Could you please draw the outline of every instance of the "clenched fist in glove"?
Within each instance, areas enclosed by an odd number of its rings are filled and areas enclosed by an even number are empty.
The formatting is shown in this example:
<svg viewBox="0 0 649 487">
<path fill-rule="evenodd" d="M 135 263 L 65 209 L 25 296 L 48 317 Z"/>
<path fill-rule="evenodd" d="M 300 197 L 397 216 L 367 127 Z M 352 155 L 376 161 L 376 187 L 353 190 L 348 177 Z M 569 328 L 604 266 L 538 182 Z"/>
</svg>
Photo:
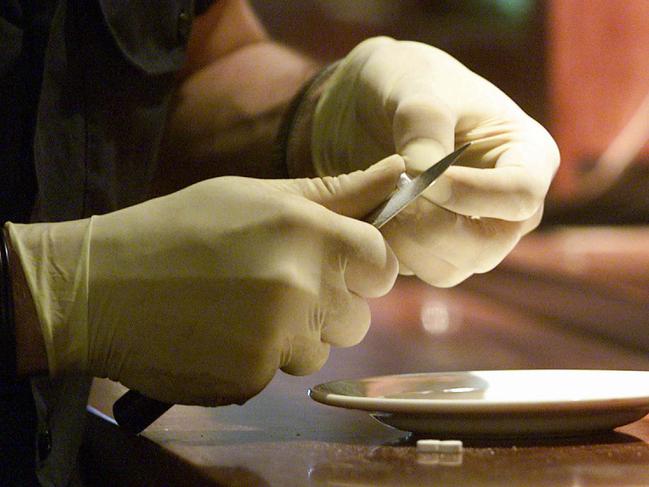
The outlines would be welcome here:
<svg viewBox="0 0 649 487">
<path fill-rule="evenodd" d="M 321 94 L 312 118 L 311 155 L 315 175 L 334 175 L 365 167 L 395 152 L 403 156 L 409 175 L 416 175 L 465 142 L 473 143 L 457 164 L 449 169 L 423 196 L 384 227 L 384 234 L 398 257 L 402 273 L 413 273 L 435 286 L 452 286 L 476 272 L 486 272 L 499 263 L 524 234 L 537 226 L 542 214 L 543 201 L 559 163 L 558 149 L 550 135 L 495 86 L 475 74 L 444 52 L 422 43 L 397 41 L 389 38 L 373 38 L 362 43 L 336 65 L 327 81 L 320 88 Z"/>
<path fill-rule="evenodd" d="M 333 178 L 271 181 L 234 177 L 207 180 L 170 195 L 112 213 L 83 220 L 52 224 L 8 225 L 11 242 L 21 261 L 36 307 L 45 342 L 51 375 L 79 371 L 116 380 L 150 397 L 169 403 L 216 405 L 244 401 L 263 389 L 279 368 L 294 374 L 307 374 L 320 368 L 327 360 L 330 345 L 349 346 L 361 340 L 369 326 L 370 314 L 365 298 L 382 295 L 392 287 L 398 271 L 398 261 L 377 229 L 357 220 L 383 201 L 392 191 L 405 166 L 400 156 L 392 156 L 368 169 Z"/>
</svg>

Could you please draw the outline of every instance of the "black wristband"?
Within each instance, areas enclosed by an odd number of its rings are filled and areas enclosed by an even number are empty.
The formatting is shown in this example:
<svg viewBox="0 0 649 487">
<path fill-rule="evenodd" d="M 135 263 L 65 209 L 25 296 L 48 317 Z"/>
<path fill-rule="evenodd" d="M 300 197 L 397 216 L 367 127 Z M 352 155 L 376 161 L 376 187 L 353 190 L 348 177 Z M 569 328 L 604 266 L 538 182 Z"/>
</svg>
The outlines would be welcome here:
<svg viewBox="0 0 649 487">
<path fill-rule="evenodd" d="M 275 143 L 275 150 L 274 159 L 281 168 L 286 177 L 295 177 L 292 173 L 289 153 L 291 152 L 291 135 L 294 128 L 303 116 L 301 109 L 306 98 L 308 98 L 309 94 L 321 87 L 324 82 L 328 79 L 339 62 L 335 62 L 318 72 L 308 81 L 301 88 L 291 101 L 284 113 L 279 127 Z"/>
<path fill-rule="evenodd" d="M 0 380 L 7 382 L 16 380 L 16 341 L 13 299 L 10 272 L 9 253 L 3 226 L 0 230 L 0 325 Z"/>
</svg>

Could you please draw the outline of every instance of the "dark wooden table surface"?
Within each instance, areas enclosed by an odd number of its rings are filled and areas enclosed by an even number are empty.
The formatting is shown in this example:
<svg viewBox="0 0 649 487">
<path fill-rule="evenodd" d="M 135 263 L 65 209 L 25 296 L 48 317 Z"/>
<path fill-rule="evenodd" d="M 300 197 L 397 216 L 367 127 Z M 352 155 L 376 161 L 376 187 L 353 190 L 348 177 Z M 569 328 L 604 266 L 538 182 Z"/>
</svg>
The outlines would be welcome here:
<svg viewBox="0 0 649 487">
<path fill-rule="evenodd" d="M 373 325 L 365 340 L 355 348 L 334 350 L 327 365 L 319 373 L 306 377 L 292 377 L 279 372 L 267 389 L 244 405 L 212 409 L 175 406 L 137 438 L 126 435 L 111 423 L 91 414 L 81 459 L 85 476 L 96 485 L 353 486 L 649 486 L 649 417 L 606 434 L 562 439 L 535 437 L 513 440 L 467 440 L 462 455 L 417 456 L 413 438 L 403 432 L 385 427 L 363 412 L 334 408 L 313 402 L 305 393 L 310 386 L 330 380 L 399 373 L 462 370 L 550 368 L 649 369 L 649 232 L 642 229 L 568 229 L 529 236 L 506 262 L 489 274 L 474 277 L 455 289 L 433 289 L 412 278 L 401 278 L 390 295 L 372 302 Z M 89 404 L 106 414 L 123 389 L 109 381 L 96 381 Z"/>
</svg>

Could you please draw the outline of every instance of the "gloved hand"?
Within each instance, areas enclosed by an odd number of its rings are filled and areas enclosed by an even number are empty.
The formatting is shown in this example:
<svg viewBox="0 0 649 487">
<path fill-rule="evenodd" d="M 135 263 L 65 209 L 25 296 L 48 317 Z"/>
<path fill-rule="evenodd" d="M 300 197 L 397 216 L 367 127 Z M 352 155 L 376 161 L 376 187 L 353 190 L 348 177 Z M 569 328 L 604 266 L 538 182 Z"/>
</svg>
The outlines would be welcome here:
<svg viewBox="0 0 649 487">
<path fill-rule="evenodd" d="M 8 224 L 12 244 L 20 259 L 37 309 L 45 341 L 51 375 L 80 371 L 118 381 L 150 397 L 169 403 L 213 405 L 243 402 L 260 391 L 279 368 L 291 374 L 307 374 L 320 368 L 328 357 L 330 346 L 349 346 L 361 341 L 369 325 L 370 313 L 365 298 L 383 295 L 394 285 L 399 263 L 377 229 L 354 218 L 360 218 L 389 196 L 405 166 L 400 156 L 393 156 L 365 171 L 327 179 L 268 180 L 228 177 L 207 180 L 170 195 L 112 213 L 83 220 L 60 223 L 24 225 Z"/>
<path fill-rule="evenodd" d="M 434 286 L 451 286 L 478 272 L 486 272 L 498 264 L 524 234 L 537 226 L 542 214 L 543 201 L 559 163 L 558 149 L 550 135 L 495 86 L 472 72 L 446 53 L 425 44 L 399 41 L 383 37 L 364 41 L 341 61 L 325 84 L 314 113 L 311 146 L 314 169 L 317 175 L 332 175 L 366 167 L 389 154 L 398 153 L 404 157 L 408 174 L 413 177 L 467 141 L 473 144 L 454 165 L 426 193 L 385 227 L 383 233 L 400 260 L 402 274 L 414 273 Z"/>
</svg>

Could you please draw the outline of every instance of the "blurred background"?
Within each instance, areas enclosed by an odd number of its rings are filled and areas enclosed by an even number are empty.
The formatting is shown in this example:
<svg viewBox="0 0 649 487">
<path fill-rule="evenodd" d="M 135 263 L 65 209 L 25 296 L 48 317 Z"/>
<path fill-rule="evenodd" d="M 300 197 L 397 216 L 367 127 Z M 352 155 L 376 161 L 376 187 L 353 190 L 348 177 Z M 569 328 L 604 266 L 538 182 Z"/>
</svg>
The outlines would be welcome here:
<svg viewBox="0 0 649 487">
<path fill-rule="evenodd" d="M 379 34 L 428 43 L 447 51 L 473 70 L 500 87 L 526 111 L 548 128 L 559 144 L 562 155 L 562 166 L 553 186 L 546 209 L 545 224 L 641 224 L 649 221 L 649 0 L 253 0 L 253 5 L 275 38 L 324 62 L 340 58 L 361 40 Z"/>
</svg>

